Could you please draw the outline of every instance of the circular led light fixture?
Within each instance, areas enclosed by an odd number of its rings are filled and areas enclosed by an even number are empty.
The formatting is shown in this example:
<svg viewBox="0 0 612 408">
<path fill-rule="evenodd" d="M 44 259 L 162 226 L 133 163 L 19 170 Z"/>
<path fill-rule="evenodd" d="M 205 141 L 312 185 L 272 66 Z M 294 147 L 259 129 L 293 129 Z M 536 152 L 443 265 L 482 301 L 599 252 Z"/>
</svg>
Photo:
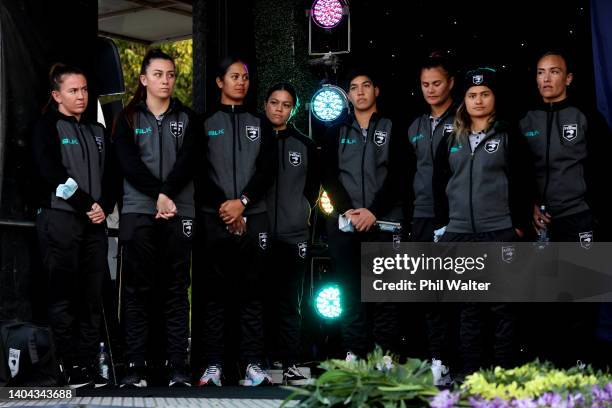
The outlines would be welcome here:
<svg viewBox="0 0 612 408">
<path fill-rule="evenodd" d="M 330 285 L 322 288 L 317 294 L 315 298 L 315 305 L 317 313 L 322 317 L 326 319 L 336 319 L 340 317 L 342 313 L 341 300 L 341 292 L 337 285 Z"/>
<path fill-rule="evenodd" d="M 343 17 L 343 3 L 339 0 L 315 0 L 312 6 L 312 13 L 311 13 L 313 21 L 320 27 L 326 29 L 330 29 L 337 26 L 341 21 Z"/>
<path fill-rule="evenodd" d="M 339 118 L 348 107 L 348 100 L 345 92 L 341 88 L 334 85 L 326 84 L 313 95 L 311 103 L 312 107 L 312 112 L 317 119 L 324 122 L 330 122 Z"/>
</svg>

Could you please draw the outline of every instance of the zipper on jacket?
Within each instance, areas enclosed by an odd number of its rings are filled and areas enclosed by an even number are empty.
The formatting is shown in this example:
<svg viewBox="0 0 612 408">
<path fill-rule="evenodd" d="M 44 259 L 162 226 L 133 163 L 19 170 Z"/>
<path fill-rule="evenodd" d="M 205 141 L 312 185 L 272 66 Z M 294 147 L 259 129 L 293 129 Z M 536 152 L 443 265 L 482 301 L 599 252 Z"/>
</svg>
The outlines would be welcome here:
<svg viewBox="0 0 612 408">
<path fill-rule="evenodd" d="M 432 163 L 433 165 L 434 159 L 434 144 L 433 144 L 435 128 L 432 127 L 431 119 L 430 121 L 429 119 L 430 129 L 430 135 L 429 140 L 430 138 L 430 152 Z"/>
<path fill-rule="evenodd" d="M 365 181 L 365 168 L 364 170 L 365 162 L 365 156 L 368 143 L 369 135 L 371 129 L 368 129 L 368 131 L 364 140 L 364 146 L 362 152 L 361 168 L 362 194 L 363 203 L 362 207 L 365 208 L 366 206 L 366 202 Z M 363 130 L 362 133 L 363 135 Z"/>
<path fill-rule="evenodd" d="M 91 167 L 90 156 L 88 147 L 87 142 L 79 124 L 77 124 L 77 128 L 80 135 L 83 143 L 85 144 L 84 148 L 81 149 L 84 150 L 86 154 L 87 167 L 88 177 L 88 193 L 92 195 L 91 180 Z"/>
<path fill-rule="evenodd" d="M 542 198 L 541 196 L 542 203 L 545 203 L 546 199 L 547 190 L 549 182 L 550 174 L 550 150 L 551 138 L 552 122 L 554 114 L 550 109 L 547 113 L 546 144 L 547 142 L 546 149 L 545 163 L 546 167 L 546 174 L 544 188 L 542 194 Z"/>
<path fill-rule="evenodd" d="M 159 142 L 160 166 L 159 164 L 159 177 L 160 181 L 163 181 L 163 146 L 162 131 L 163 127 L 162 125 L 164 118 L 160 121 L 155 117 L 153 118 L 156 120 L 158 132 Z"/>
<path fill-rule="evenodd" d="M 237 186 L 236 163 L 236 144 L 237 140 L 236 127 L 237 129 L 236 120 L 236 115 L 234 111 L 234 105 L 232 105 L 232 115 L 233 137 L 233 142 L 232 147 L 233 155 L 232 159 L 233 167 L 233 180 L 234 198 L 238 198 Z"/>
<path fill-rule="evenodd" d="M 471 152 L 470 159 L 470 175 L 469 196 L 470 214 L 471 218 L 471 222 L 473 233 L 476 233 L 475 220 L 474 216 L 473 201 L 473 170 L 474 156 L 474 152 Z"/>
<path fill-rule="evenodd" d="M 275 183 L 275 207 L 274 230 L 274 236 L 277 236 L 278 230 L 277 225 L 278 227 L 278 217 L 279 195 L 279 188 L 280 172 L 280 168 L 281 162 L 285 157 L 284 153 L 285 149 L 285 140 L 282 141 L 283 147 L 281 153 L 281 157 L 277 166 L 277 175 Z M 278 137 L 278 130 L 277 133 L 277 139 Z"/>
</svg>

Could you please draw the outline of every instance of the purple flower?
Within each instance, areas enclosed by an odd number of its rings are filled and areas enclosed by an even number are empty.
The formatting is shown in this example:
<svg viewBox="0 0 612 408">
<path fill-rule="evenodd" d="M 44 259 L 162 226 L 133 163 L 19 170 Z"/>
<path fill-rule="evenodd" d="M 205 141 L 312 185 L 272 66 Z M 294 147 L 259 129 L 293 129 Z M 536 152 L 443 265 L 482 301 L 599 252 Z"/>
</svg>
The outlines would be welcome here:
<svg viewBox="0 0 612 408">
<path fill-rule="evenodd" d="M 609 406 L 612 401 L 612 383 L 608 383 L 602 388 L 596 385 L 592 386 L 593 405 L 592 406 L 596 408 Z"/>
<path fill-rule="evenodd" d="M 436 395 L 430 402 L 430 407 L 435 408 L 453 408 L 458 402 L 460 398 L 460 393 L 452 393 L 448 390 L 444 390 Z"/>
<path fill-rule="evenodd" d="M 536 402 L 532 400 L 527 398 L 528 399 L 516 399 L 512 401 L 512 407 L 515 408 L 537 408 L 537 404 Z"/>
<path fill-rule="evenodd" d="M 562 401 L 562 397 L 557 393 L 548 392 L 539 397 L 537 403 L 540 405 L 555 407 L 560 406 L 560 405 Z"/>
<path fill-rule="evenodd" d="M 475 397 L 470 397 L 469 402 L 473 408 L 512 408 L 509 402 L 503 399 L 498 397 L 492 400 L 488 400 L 473 398 Z"/>
</svg>

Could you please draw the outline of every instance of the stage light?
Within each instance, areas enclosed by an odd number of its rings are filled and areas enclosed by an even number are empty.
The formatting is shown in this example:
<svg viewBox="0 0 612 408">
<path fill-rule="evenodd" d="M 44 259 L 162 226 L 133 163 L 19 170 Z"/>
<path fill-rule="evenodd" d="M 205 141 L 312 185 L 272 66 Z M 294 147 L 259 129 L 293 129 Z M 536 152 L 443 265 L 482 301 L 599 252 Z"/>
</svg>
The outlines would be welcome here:
<svg viewBox="0 0 612 408">
<path fill-rule="evenodd" d="M 343 17 L 343 3 L 339 0 L 315 0 L 312 6 L 312 17 L 314 22 L 320 27 L 326 29 L 330 29 L 337 26 L 341 21 Z"/>
<path fill-rule="evenodd" d="M 342 314 L 341 299 L 341 291 L 337 285 L 327 285 L 319 290 L 315 298 L 315 307 L 318 314 L 322 317 L 330 320 L 339 318 Z"/>
<path fill-rule="evenodd" d="M 334 210 L 333 206 L 326 192 L 327 191 L 322 190 L 322 191 L 319 198 L 319 207 L 323 212 L 323 213 L 327 215 L 331 214 Z"/>
<path fill-rule="evenodd" d="M 323 122 L 332 122 L 338 119 L 348 108 L 348 99 L 345 92 L 339 87 L 334 85 L 326 84 L 314 94 L 311 101 L 311 110 L 314 116 L 319 120 Z"/>
</svg>

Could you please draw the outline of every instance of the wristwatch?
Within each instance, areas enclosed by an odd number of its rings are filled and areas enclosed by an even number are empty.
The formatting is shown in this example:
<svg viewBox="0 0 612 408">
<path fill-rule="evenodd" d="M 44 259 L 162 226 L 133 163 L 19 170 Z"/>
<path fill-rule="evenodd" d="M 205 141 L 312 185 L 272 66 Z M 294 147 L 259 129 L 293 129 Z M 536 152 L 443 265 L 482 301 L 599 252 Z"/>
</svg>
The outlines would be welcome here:
<svg viewBox="0 0 612 408">
<path fill-rule="evenodd" d="M 250 201 L 247 196 L 245 196 L 244 194 L 240 196 L 240 200 L 244 207 L 247 207 Z"/>
</svg>

